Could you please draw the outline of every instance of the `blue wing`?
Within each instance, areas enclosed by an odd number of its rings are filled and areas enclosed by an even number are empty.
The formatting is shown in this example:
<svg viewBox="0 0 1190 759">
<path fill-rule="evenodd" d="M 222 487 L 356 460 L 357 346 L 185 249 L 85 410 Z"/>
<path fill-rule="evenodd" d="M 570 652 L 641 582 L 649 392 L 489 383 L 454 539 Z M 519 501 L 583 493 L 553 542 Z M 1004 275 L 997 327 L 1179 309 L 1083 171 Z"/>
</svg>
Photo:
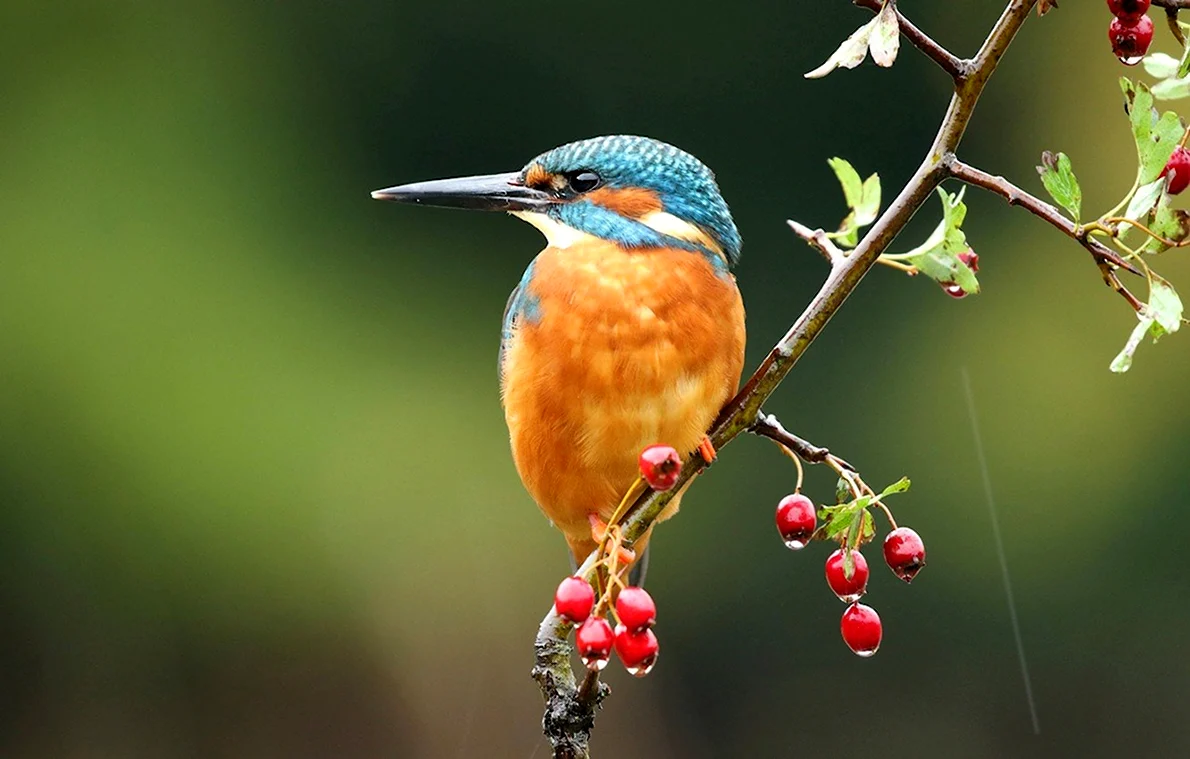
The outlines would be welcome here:
<svg viewBox="0 0 1190 759">
<path fill-rule="evenodd" d="M 504 381 L 503 368 L 505 351 L 512 337 L 514 326 L 522 321 L 535 322 L 540 318 L 540 306 L 537 298 L 527 290 L 533 274 L 533 264 L 531 263 L 526 269 L 519 284 L 514 288 L 509 297 L 505 307 L 502 322 L 502 331 L 500 347 L 498 355 L 498 375 L 502 390 Z"/>
</svg>

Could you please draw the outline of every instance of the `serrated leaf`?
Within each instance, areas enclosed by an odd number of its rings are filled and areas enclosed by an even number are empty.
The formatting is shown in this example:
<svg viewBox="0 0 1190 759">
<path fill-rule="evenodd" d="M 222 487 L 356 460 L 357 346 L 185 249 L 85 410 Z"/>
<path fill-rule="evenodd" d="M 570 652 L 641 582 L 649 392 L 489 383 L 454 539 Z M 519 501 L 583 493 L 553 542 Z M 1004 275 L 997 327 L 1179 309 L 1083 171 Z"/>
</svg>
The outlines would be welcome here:
<svg viewBox="0 0 1190 759">
<path fill-rule="evenodd" d="M 850 541 L 848 538 L 848 544 L 843 552 L 843 569 L 844 577 L 849 581 L 854 575 L 855 567 L 854 557 L 850 549 Z"/>
<path fill-rule="evenodd" d="M 843 478 L 841 477 L 837 480 L 835 493 L 836 503 L 840 504 L 849 501 L 852 495 L 849 483 Z"/>
<path fill-rule="evenodd" d="M 814 79 L 824 77 L 839 67 L 853 69 L 861 64 L 866 58 L 870 39 L 879 18 L 879 15 L 859 28 L 848 37 L 823 64 L 803 76 L 808 79 Z"/>
<path fill-rule="evenodd" d="M 863 496 L 851 501 L 833 506 L 823 507 L 818 512 L 819 519 L 824 522 L 823 532 L 825 538 L 830 539 L 836 538 L 851 529 L 857 515 L 866 509 L 872 502 L 872 496 Z"/>
<path fill-rule="evenodd" d="M 865 543 L 871 541 L 875 536 L 875 528 L 873 516 L 870 511 L 865 510 L 862 515 L 862 523 L 860 540 Z"/>
<path fill-rule="evenodd" d="M 1149 226 L 1154 233 L 1165 239 L 1175 242 L 1180 242 L 1190 238 L 1190 212 L 1172 207 L 1173 198 L 1167 193 L 1162 195 Z M 1167 250 L 1170 246 L 1158 239 L 1150 238 L 1141 249 L 1144 253 L 1160 253 Z"/>
<path fill-rule="evenodd" d="M 1154 53 L 1144 57 L 1142 62 L 1145 70 L 1149 75 L 1157 79 L 1167 79 L 1178 75 L 1179 60 L 1163 53 Z"/>
<path fill-rule="evenodd" d="M 903 477 L 896 482 L 888 486 L 880 493 L 879 498 L 883 499 L 885 497 L 892 494 L 902 493 L 909 490 L 911 483 L 908 477 Z"/>
<path fill-rule="evenodd" d="M 871 35 L 869 46 L 873 60 L 877 65 L 887 68 L 894 64 L 899 50 L 900 40 L 898 17 L 892 0 L 885 0 L 884 5 L 876 18 L 876 24 Z"/>
<path fill-rule="evenodd" d="M 1141 83 L 1134 84 L 1126 78 L 1121 78 L 1121 87 L 1125 95 L 1127 108 L 1138 155 L 1139 169 L 1138 182 L 1143 185 L 1152 182 L 1159 176 L 1181 139 L 1184 130 L 1178 116 L 1171 111 L 1157 117 L 1153 105 L 1153 97 L 1148 87 Z"/>
<path fill-rule="evenodd" d="M 874 174 L 862 182 L 858 173 L 847 160 L 834 156 L 828 162 L 840 182 L 850 212 L 843 220 L 836 232 L 828 233 L 828 237 L 845 247 L 854 247 L 858 242 L 858 230 L 871 224 L 878 216 L 880 204 L 880 185 L 878 176 Z"/>
<path fill-rule="evenodd" d="M 1149 317 L 1141 317 L 1139 322 L 1130 335 L 1124 347 L 1111 363 L 1109 369 L 1115 373 L 1125 373 L 1131 368 L 1135 351 L 1152 325 L 1155 324 L 1155 320 Z"/>
<path fill-rule="evenodd" d="M 848 161 L 839 157 L 828 158 L 828 164 L 836 175 L 842 187 L 846 203 L 849 208 L 854 209 L 860 204 L 863 194 L 863 184 L 858 173 Z"/>
<path fill-rule="evenodd" d="M 1167 333 L 1177 332 L 1180 327 L 1183 313 L 1183 304 L 1179 296 L 1170 283 L 1163 279 L 1154 275 L 1150 285 L 1150 297 L 1146 309 L 1146 316 L 1151 317 Z"/>
<path fill-rule="evenodd" d="M 874 173 L 863 182 L 861 199 L 855 207 L 856 223 L 861 227 L 867 226 L 875 221 L 879 214 L 881 203 L 881 187 L 878 174 Z"/>
<path fill-rule="evenodd" d="M 1042 165 L 1036 167 L 1046 190 L 1056 202 L 1070 212 L 1075 222 L 1080 220 L 1082 195 L 1080 186 L 1072 169 L 1072 163 L 1067 155 L 1060 152 L 1056 155 L 1046 150 L 1042 155 Z"/>
<path fill-rule="evenodd" d="M 979 292 L 979 284 L 974 272 L 958 258 L 958 254 L 966 251 L 970 248 L 961 227 L 966 215 L 966 207 L 962 200 L 966 188 L 953 195 L 937 187 L 943 206 L 943 219 L 923 244 L 903 255 L 904 260 L 916 267 L 919 272 L 943 284 L 955 283 L 967 293 L 971 294 Z"/>
<path fill-rule="evenodd" d="M 842 509 L 832 513 L 829 509 L 824 509 L 827 513 L 824 518 L 825 523 L 824 528 L 824 536 L 828 539 L 834 539 L 847 531 L 850 527 L 856 512 L 850 509 Z"/>
<path fill-rule="evenodd" d="M 1124 214 L 1125 218 L 1138 221 L 1148 215 L 1156 205 L 1163 195 L 1166 179 L 1162 177 L 1146 185 L 1139 187 L 1134 194 Z"/>
<path fill-rule="evenodd" d="M 1165 334 L 1180 330 L 1183 311 L 1182 301 L 1170 283 L 1154 274 L 1150 282 L 1150 293 L 1149 302 L 1143 306 L 1138 316 L 1139 322 L 1130 335 L 1124 347 L 1112 362 L 1110 368 L 1112 372 L 1121 373 L 1128 371 L 1132 364 L 1135 351 L 1145 336 L 1150 335 L 1155 342 Z"/>
<path fill-rule="evenodd" d="M 1154 84 L 1151 90 L 1153 96 L 1157 99 L 1165 101 L 1182 99 L 1190 97 L 1190 77 L 1178 78 L 1165 79 Z"/>
</svg>

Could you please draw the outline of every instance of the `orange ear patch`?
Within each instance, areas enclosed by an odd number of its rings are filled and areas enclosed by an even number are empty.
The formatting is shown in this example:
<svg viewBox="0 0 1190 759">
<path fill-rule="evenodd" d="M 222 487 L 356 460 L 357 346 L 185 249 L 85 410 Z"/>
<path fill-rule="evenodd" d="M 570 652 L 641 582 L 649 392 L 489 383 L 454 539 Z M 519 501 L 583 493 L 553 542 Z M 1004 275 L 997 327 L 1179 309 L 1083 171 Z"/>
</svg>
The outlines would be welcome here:
<svg viewBox="0 0 1190 759">
<path fill-rule="evenodd" d="M 663 206 L 658 195 L 651 190 L 640 188 L 612 189 L 604 187 L 585 194 L 585 198 L 596 204 L 609 209 L 625 217 L 638 219 L 650 213 L 662 210 Z"/>
</svg>

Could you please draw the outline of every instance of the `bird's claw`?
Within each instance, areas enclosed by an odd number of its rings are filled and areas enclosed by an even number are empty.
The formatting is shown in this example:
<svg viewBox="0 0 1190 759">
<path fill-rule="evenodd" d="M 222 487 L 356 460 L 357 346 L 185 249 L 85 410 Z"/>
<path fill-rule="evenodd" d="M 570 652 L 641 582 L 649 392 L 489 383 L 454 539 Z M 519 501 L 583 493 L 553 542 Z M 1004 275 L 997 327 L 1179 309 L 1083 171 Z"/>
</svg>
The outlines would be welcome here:
<svg viewBox="0 0 1190 759">
<path fill-rule="evenodd" d="M 591 513 L 588 517 L 590 523 L 592 540 L 599 545 L 603 545 L 608 534 L 609 526 L 596 513 Z M 633 550 L 620 545 L 617 539 L 616 552 L 616 557 L 620 566 L 626 566 L 632 564 L 636 559 L 636 554 Z"/>
<path fill-rule="evenodd" d="M 700 456 L 707 465 L 713 464 L 717 457 L 717 453 L 708 436 L 704 435 L 699 445 L 697 450 Z"/>
</svg>

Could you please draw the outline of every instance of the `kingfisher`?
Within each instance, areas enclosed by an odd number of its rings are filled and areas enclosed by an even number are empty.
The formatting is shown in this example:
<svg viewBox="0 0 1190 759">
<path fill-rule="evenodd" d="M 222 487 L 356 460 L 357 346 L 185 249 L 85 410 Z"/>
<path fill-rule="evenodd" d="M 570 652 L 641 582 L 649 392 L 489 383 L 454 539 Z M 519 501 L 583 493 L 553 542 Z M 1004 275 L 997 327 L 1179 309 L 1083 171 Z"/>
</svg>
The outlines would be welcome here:
<svg viewBox="0 0 1190 759">
<path fill-rule="evenodd" d="M 372 192 L 375 199 L 439 207 L 509 212 L 543 232 L 547 245 L 528 265 L 505 307 L 498 362 L 501 397 L 515 465 L 522 482 L 545 516 L 564 534 L 576 566 L 596 549 L 620 500 L 638 479 L 638 456 L 646 446 L 662 443 L 686 453 L 698 450 L 708 461 L 715 455 L 705 434 L 723 406 L 737 391 L 744 361 L 745 311 L 732 269 L 739 259 L 742 240 L 711 170 L 695 157 L 662 141 L 618 134 L 569 143 L 539 155 L 517 172 L 406 184 Z M 628 559 L 644 555 L 649 534 L 638 539 Z M 681 494 L 670 502 L 658 522 L 677 513 Z"/>
</svg>

